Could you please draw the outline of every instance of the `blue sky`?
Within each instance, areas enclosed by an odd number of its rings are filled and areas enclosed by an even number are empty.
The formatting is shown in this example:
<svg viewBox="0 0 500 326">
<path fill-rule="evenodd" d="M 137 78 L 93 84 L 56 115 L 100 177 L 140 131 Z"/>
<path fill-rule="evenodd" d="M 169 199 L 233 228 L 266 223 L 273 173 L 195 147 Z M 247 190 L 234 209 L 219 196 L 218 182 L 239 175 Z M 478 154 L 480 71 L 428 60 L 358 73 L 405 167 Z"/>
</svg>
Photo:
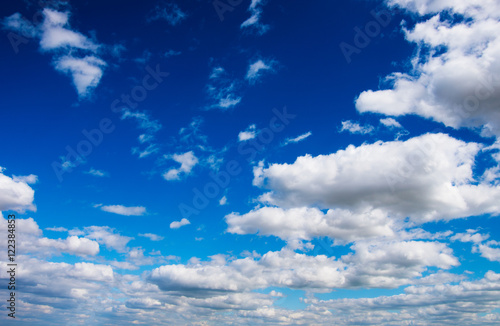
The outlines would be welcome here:
<svg viewBox="0 0 500 326">
<path fill-rule="evenodd" d="M 440 325 L 444 324 L 493 325 L 500 323 L 499 160 L 500 108 L 500 5 L 494 0 L 454 1 L 441 0 L 329 1 L 228 0 L 204 1 L 139 1 L 138 2 L 26 1 L 1 5 L 1 74 L 0 237 L 7 239 L 7 215 L 16 214 L 18 280 L 15 321 L 3 311 L 2 324 L 84 325 L 133 324 L 158 325 L 334 325 Z M 7 247 L 0 264 L 7 271 Z M 2 285 L 0 296 L 7 299 L 10 293 Z M 6 272 L 1 273 L 0 282 L 8 284 Z"/>
</svg>

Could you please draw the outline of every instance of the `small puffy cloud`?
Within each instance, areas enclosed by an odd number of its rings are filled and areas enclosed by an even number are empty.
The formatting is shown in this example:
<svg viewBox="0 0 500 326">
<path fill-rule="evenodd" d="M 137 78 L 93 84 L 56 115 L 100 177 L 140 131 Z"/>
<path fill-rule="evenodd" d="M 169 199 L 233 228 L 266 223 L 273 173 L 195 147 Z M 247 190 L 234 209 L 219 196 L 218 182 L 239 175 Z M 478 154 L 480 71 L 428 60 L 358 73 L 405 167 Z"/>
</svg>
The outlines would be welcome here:
<svg viewBox="0 0 500 326">
<path fill-rule="evenodd" d="M 402 128 L 402 125 L 397 121 L 393 118 L 389 118 L 391 117 L 387 118 L 380 119 L 380 123 L 389 128 Z"/>
<path fill-rule="evenodd" d="M 93 169 L 95 168 L 90 168 L 89 171 L 83 172 L 85 173 L 93 176 L 100 177 L 106 177 L 110 175 L 106 172 L 101 170 Z"/>
<path fill-rule="evenodd" d="M 306 133 L 305 133 L 294 138 L 288 138 L 284 141 L 283 146 L 285 146 L 291 143 L 297 143 L 304 140 L 312 135 L 312 132 L 310 131 Z"/>
<path fill-rule="evenodd" d="M 274 72 L 275 70 L 274 66 L 277 64 L 273 61 L 271 60 L 265 61 L 261 59 L 260 59 L 249 65 L 247 73 L 245 78 L 252 84 L 256 82 L 260 78 L 261 78 L 265 71 L 266 72 Z"/>
<path fill-rule="evenodd" d="M 240 27 L 243 29 L 255 32 L 259 35 L 263 35 L 269 30 L 270 26 L 262 23 L 261 20 L 262 10 L 265 0 L 252 0 L 248 9 L 251 14 L 249 18 L 242 23 Z"/>
<path fill-rule="evenodd" d="M 460 233 L 456 234 L 449 239 L 453 241 L 467 242 L 471 242 L 475 244 L 481 243 L 489 238 L 489 235 L 484 235 L 476 232 L 476 230 L 467 230 L 467 233 Z"/>
<path fill-rule="evenodd" d="M 152 241 L 160 241 L 164 239 L 164 237 L 155 234 L 149 233 L 142 234 L 142 232 L 139 236 L 148 238 Z"/>
<path fill-rule="evenodd" d="M 500 242 L 492 240 L 493 241 L 490 241 L 485 244 L 478 244 L 474 250 L 482 254 L 481 255 L 481 256 L 491 261 L 493 261 L 500 262 Z"/>
<path fill-rule="evenodd" d="M 248 126 L 246 130 L 244 131 L 239 132 L 238 136 L 238 140 L 241 142 L 242 141 L 246 141 L 252 139 L 256 137 L 256 126 L 257 125 L 253 124 L 249 126 Z"/>
<path fill-rule="evenodd" d="M 62 48 L 75 48 L 94 52 L 100 47 L 85 36 L 77 32 L 75 32 L 67 28 L 69 21 L 70 12 L 60 12 L 55 10 L 44 8 L 43 13 L 45 18 L 42 25 L 42 34 L 40 42 L 41 48 L 46 51 L 55 50 Z"/>
<path fill-rule="evenodd" d="M 36 182 L 37 178 L 35 175 L 31 175 L 22 177 L 15 177 L 17 176 L 10 177 L 4 174 L 3 175 L 4 168 L 0 167 L 0 211 L 10 210 L 14 210 L 19 212 L 23 212 L 27 210 L 36 211 L 36 207 L 33 203 L 34 199 L 34 190 L 27 184 Z"/>
<path fill-rule="evenodd" d="M 94 41 L 80 33 L 72 30 L 69 24 L 70 12 L 68 11 L 63 12 L 47 8 L 42 10 L 43 22 L 38 25 L 34 25 L 26 20 L 18 13 L 12 15 L 3 20 L 3 24 L 4 28 L 15 31 L 30 37 L 37 37 L 40 41 L 40 49 L 45 52 L 53 53 L 53 64 L 56 70 L 70 76 L 76 89 L 80 99 L 87 98 L 100 82 L 104 69 L 107 65 L 98 55 L 102 47 Z"/>
<path fill-rule="evenodd" d="M 371 133 L 374 129 L 374 127 L 369 125 L 367 126 L 361 126 L 359 123 L 348 120 L 346 121 L 342 121 L 342 126 L 340 130 L 340 132 L 342 132 L 346 131 L 352 134 L 367 134 Z"/>
<path fill-rule="evenodd" d="M 170 224 L 170 228 L 173 229 L 177 229 L 183 226 L 191 224 L 190 221 L 185 218 L 184 218 L 180 221 L 175 221 Z"/>
<path fill-rule="evenodd" d="M 167 156 L 165 157 L 170 158 L 177 162 L 181 164 L 180 168 L 172 168 L 163 174 L 163 177 L 167 180 L 180 180 L 181 176 L 184 175 L 186 176 L 190 174 L 193 168 L 199 161 L 192 151 L 181 154 L 175 154 L 171 156 Z"/>
<path fill-rule="evenodd" d="M 227 198 L 228 197 L 224 196 L 219 200 L 219 205 L 222 206 L 226 205 L 227 203 Z"/>
<path fill-rule="evenodd" d="M 100 209 L 106 212 L 108 212 L 120 215 L 129 216 L 140 216 L 145 214 L 146 212 L 146 208 L 141 206 L 131 207 L 129 207 L 121 205 L 106 205 L 104 206 L 100 206 Z"/>
<path fill-rule="evenodd" d="M 107 66 L 104 61 L 94 56 L 87 56 L 83 58 L 79 58 L 70 56 L 64 56 L 55 61 L 55 69 L 71 76 L 80 98 L 87 97 L 92 89 L 94 89 L 98 84 L 103 74 L 103 67 Z"/>
<path fill-rule="evenodd" d="M 173 3 L 166 3 L 162 5 L 157 5 L 154 10 L 150 14 L 148 18 L 147 17 L 148 22 L 151 22 L 159 20 L 165 20 L 169 25 L 174 26 L 178 25 L 179 23 L 187 17 L 187 14 L 180 9 L 177 4 Z"/>
</svg>

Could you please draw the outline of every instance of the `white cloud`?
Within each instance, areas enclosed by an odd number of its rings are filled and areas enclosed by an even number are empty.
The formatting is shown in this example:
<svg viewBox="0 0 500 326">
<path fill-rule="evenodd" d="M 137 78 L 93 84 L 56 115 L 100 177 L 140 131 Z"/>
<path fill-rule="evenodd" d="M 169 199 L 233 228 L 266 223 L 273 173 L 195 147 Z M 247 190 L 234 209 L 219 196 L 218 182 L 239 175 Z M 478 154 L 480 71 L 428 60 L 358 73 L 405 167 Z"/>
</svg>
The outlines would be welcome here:
<svg viewBox="0 0 500 326">
<path fill-rule="evenodd" d="M 389 118 L 391 117 L 387 118 L 380 119 L 380 123 L 381 123 L 385 126 L 389 128 L 402 128 L 402 125 L 397 121 L 393 118 Z"/>
<path fill-rule="evenodd" d="M 145 237 L 150 239 L 152 241 L 160 241 L 164 239 L 164 237 L 154 234 L 150 233 L 146 233 L 144 234 L 139 234 L 139 236 Z"/>
<path fill-rule="evenodd" d="M 261 78 L 264 72 L 274 72 L 275 70 L 274 66 L 277 64 L 272 60 L 268 61 L 267 62 L 261 59 L 260 59 L 249 65 L 247 73 L 245 78 L 252 84 L 253 84 L 260 78 Z"/>
<path fill-rule="evenodd" d="M 56 232 L 66 232 L 69 230 L 63 227 L 47 227 L 49 228 L 45 228 L 45 230 Z"/>
<path fill-rule="evenodd" d="M 175 3 L 167 3 L 162 6 L 157 5 L 153 11 L 148 18 L 149 23 L 150 22 L 158 20 L 165 20 L 169 25 L 174 26 L 178 25 L 179 23 L 187 17 L 187 14 L 180 9 Z"/>
<path fill-rule="evenodd" d="M 60 255 L 61 253 L 65 253 L 77 256 L 96 256 L 99 252 L 99 244 L 95 241 L 83 237 L 79 237 L 75 235 L 71 235 L 64 239 L 54 239 L 43 237 L 43 233 L 36 222 L 32 218 L 22 219 L 17 217 L 16 222 L 17 226 L 16 231 L 16 238 L 19 244 L 23 249 L 23 253 L 29 253 L 44 256 Z M 3 218 L 0 212 L 0 228 L 6 231 L 0 231 L 0 236 L 7 238 L 7 220 Z M 67 230 L 63 228 L 46 228 L 49 230 L 53 230 L 62 232 Z"/>
<path fill-rule="evenodd" d="M 201 132 L 201 125 L 203 124 L 204 120 L 202 117 L 198 116 L 192 118 L 192 120 L 188 126 L 180 128 L 178 133 L 181 138 L 179 139 L 184 143 L 190 145 L 195 146 L 201 149 L 201 145 L 204 149 L 209 138 Z"/>
<path fill-rule="evenodd" d="M 183 226 L 191 224 L 190 221 L 185 218 L 184 218 L 180 221 L 175 221 L 170 224 L 170 228 L 173 229 L 177 229 Z"/>
<path fill-rule="evenodd" d="M 252 139 L 254 139 L 256 136 L 256 125 L 254 124 L 250 125 L 249 125 L 245 131 L 243 131 L 239 132 L 238 137 L 238 139 L 240 142 L 245 141 Z"/>
<path fill-rule="evenodd" d="M 78 58 L 70 56 L 65 56 L 55 60 L 55 68 L 59 71 L 71 75 L 79 96 L 81 98 L 87 97 L 94 88 L 98 85 L 103 74 L 103 67 L 107 65 L 104 61 L 94 56 L 87 56 L 83 58 Z"/>
<path fill-rule="evenodd" d="M 134 147 L 130 150 L 133 154 L 137 154 L 139 158 L 142 158 L 150 156 L 150 155 L 158 152 L 159 150 L 158 146 L 155 144 L 149 144 L 147 147 L 141 150 L 139 147 Z"/>
<path fill-rule="evenodd" d="M 36 182 L 37 178 L 36 176 L 32 175 L 25 177 L 19 177 L 13 176 L 12 178 L 3 174 L 4 168 L 0 167 L 0 211 L 9 210 L 14 210 L 19 212 L 23 212 L 27 210 L 36 211 L 36 207 L 33 203 L 34 199 L 34 190 L 27 184 L 30 183 Z"/>
<path fill-rule="evenodd" d="M 335 210 L 331 209 L 325 214 L 318 209 L 305 207 L 286 209 L 275 207 L 262 207 L 242 215 L 231 213 L 225 217 L 228 227 L 228 232 L 239 234 L 247 234 L 274 235 L 288 242 L 293 248 L 301 247 L 301 240 L 309 241 L 317 237 L 329 237 L 337 242 L 350 242 L 361 239 L 380 237 L 389 237 L 394 235 L 393 228 L 393 222 L 381 211 L 377 209 L 357 212 L 339 209 Z"/>
<path fill-rule="evenodd" d="M 145 135 L 140 135 L 143 137 L 141 142 L 145 142 L 146 140 L 151 139 L 147 136 L 153 137 L 150 135 L 159 131 L 162 127 L 161 123 L 157 120 L 153 120 L 150 115 L 145 112 L 134 112 L 128 109 L 124 109 L 122 114 L 121 119 L 135 119 L 138 124 L 138 128 L 146 131 L 148 133 Z"/>
<path fill-rule="evenodd" d="M 128 216 L 140 216 L 145 214 L 146 212 L 146 208 L 141 206 L 131 207 L 129 207 L 121 205 L 108 205 L 104 206 L 101 206 L 100 209 L 104 211 L 121 215 Z"/>
<path fill-rule="evenodd" d="M 241 102 L 241 97 L 234 97 L 233 99 L 232 95 L 228 95 L 228 96 L 219 99 L 218 106 L 223 109 L 228 109 L 235 106 Z"/>
<path fill-rule="evenodd" d="M 456 1 L 450 0 L 385 0 L 389 6 L 398 6 L 407 10 L 423 15 L 435 13 L 443 11 L 451 10 L 457 13 L 463 14 L 474 17 L 500 17 L 500 5 L 497 1 L 491 0 L 460 0 Z"/>
<path fill-rule="evenodd" d="M 192 151 L 181 154 L 175 154 L 171 156 L 167 156 L 165 157 L 170 158 L 177 162 L 181 164 L 180 168 L 176 169 L 177 168 L 172 168 L 163 174 L 163 177 L 167 180 L 180 180 L 181 176 L 184 175 L 186 176 L 190 174 L 193 168 L 199 161 Z"/>
<path fill-rule="evenodd" d="M 475 163 L 475 157 L 481 146 L 475 143 L 466 143 L 444 134 L 426 134 L 406 141 L 378 142 L 355 147 L 351 145 L 330 155 L 321 155 L 314 157 L 308 155 L 300 157 L 292 164 L 271 164 L 267 169 L 261 164 L 254 168 L 254 184 L 272 190 L 260 197 L 260 201 L 283 207 L 297 207 L 313 205 L 319 205 L 324 208 L 341 208 L 356 211 L 377 208 L 382 210 L 392 217 L 409 217 L 414 221 L 426 221 L 442 219 L 449 219 L 487 214 L 498 214 L 500 199 L 500 187 L 487 183 L 476 183 L 473 177 L 473 167 Z"/>
<path fill-rule="evenodd" d="M 489 234 L 483 234 L 479 233 L 475 230 L 470 229 L 465 233 L 459 233 L 451 237 L 450 240 L 455 241 L 465 242 L 469 242 L 473 243 L 472 253 L 481 253 L 481 256 L 491 261 L 496 261 L 500 262 L 500 242 L 492 240 L 484 242 L 490 238 Z"/>
<path fill-rule="evenodd" d="M 126 301 L 125 305 L 129 308 L 134 309 L 157 309 L 161 308 L 162 304 L 159 300 L 154 299 L 150 298 L 133 298 L 135 299 L 130 299 Z"/>
<path fill-rule="evenodd" d="M 167 58 L 180 55 L 181 54 L 183 53 L 179 51 L 176 51 L 171 49 L 169 50 L 164 53 L 164 57 Z"/>
<path fill-rule="evenodd" d="M 101 170 L 93 169 L 95 168 L 90 168 L 90 170 L 85 172 L 84 173 L 92 175 L 98 177 L 106 177 L 110 175 L 106 172 Z"/>
<path fill-rule="evenodd" d="M 86 238 L 80 238 L 76 236 L 69 236 L 68 238 L 63 240 L 59 239 L 40 238 L 37 242 L 36 246 L 46 247 L 50 247 L 55 248 L 62 252 L 69 253 L 75 255 L 82 256 L 96 256 L 99 252 L 99 245 L 96 241 L 90 240 Z"/>
<path fill-rule="evenodd" d="M 24 176 L 17 176 L 13 175 L 12 178 L 14 182 L 22 182 L 28 184 L 36 184 L 38 181 L 38 176 L 31 174 L 30 175 Z"/>
<path fill-rule="evenodd" d="M 222 77 L 226 72 L 224 68 L 219 66 L 213 68 L 211 73 L 209 77 L 209 79 L 216 79 Z"/>
<path fill-rule="evenodd" d="M 150 141 L 154 138 L 152 135 L 146 134 L 142 134 L 138 136 L 138 139 L 141 144 L 146 143 Z"/>
<path fill-rule="evenodd" d="M 26 37 L 37 37 L 40 33 L 38 29 L 21 15 L 20 13 L 15 13 L 3 19 L 2 23 L 3 29 L 9 30 L 13 30 L 18 32 L 22 35 Z"/>
<path fill-rule="evenodd" d="M 95 52 L 99 47 L 99 46 L 80 33 L 71 30 L 64 27 L 69 25 L 69 12 L 61 12 L 45 8 L 43 12 L 45 18 L 41 27 L 42 33 L 40 43 L 41 48 L 46 51 L 57 50 L 63 48 L 74 48 L 88 50 Z"/>
<path fill-rule="evenodd" d="M 374 112 L 394 116 L 414 114 L 437 121 L 454 128 L 466 127 L 480 130 L 483 136 L 500 135 L 500 121 L 497 109 L 500 102 L 500 37 L 497 32 L 500 28 L 500 6 L 497 1 L 485 0 L 466 1 L 390 0 L 390 4 L 397 5 L 420 14 L 433 14 L 445 9 L 464 16 L 464 20 L 457 22 L 438 14 L 417 23 L 412 30 L 405 30 L 407 40 L 417 45 L 419 50 L 412 60 L 413 66 L 410 72 L 394 73 L 385 78 L 393 85 L 387 89 L 377 90 L 368 90 L 360 94 L 356 101 L 356 107 L 359 112 Z"/>
<path fill-rule="evenodd" d="M 306 133 L 305 133 L 294 138 L 288 138 L 284 141 L 283 146 L 285 146 L 291 143 L 297 143 L 304 140 L 312 135 L 312 132 L 310 131 Z"/>
<path fill-rule="evenodd" d="M 227 198 L 228 197 L 224 196 L 219 200 L 219 205 L 222 206 L 226 205 L 227 203 Z"/>
<path fill-rule="evenodd" d="M 36 37 L 40 39 L 40 49 L 45 52 L 49 52 L 53 54 L 53 62 L 55 69 L 70 76 L 76 89 L 80 99 L 90 96 L 91 92 L 99 83 L 103 74 L 103 70 L 107 65 L 102 59 L 97 56 L 101 48 L 99 44 L 80 33 L 72 30 L 69 25 L 69 21 L 70 15 L 69 11 L 64 12 L 46 8 L 42 10 L 43 22 L 36 26 L 30 23 L 26 20 L 18 13 L 10 16 L 3 21 L 4 28 L 16 31 L 31 37 Z"/>
<path fill-rule="evenodd" d="M 489 235 L 485 235 L 478 233 L 476 233 L 476 230 L 466 230 L 469 232 L 465 233 L 460 233 L 456 234 L 450 238 L 450 240 L 455 241 L 457 240 L 463 242 L 471 242 L 475 244 L 481 243 L 489 238 Z"/>
<path fill-rule="evenodd" d="M 500 262 L 500 242 L 499 242 L 492 240 L 493 241 L 489 241 L 485 244 L 478 244 L 476 247 L 476 251 L 481 253 L 481 256 L 491 261 L 493 261 Z"/>
<path fill-rule="evenodd" d="M 265 3 L 264 4 L 265 0 L 252 0 L 248 10 L 251 14 L 251 16 L 241 24 L 241 28 L 256 32 L 257 34 L 262 35 L 266 33 L 270 28 L 270 26 L 262 23 L 261 20 L 262 11 L 262 7 Z"/>
<path fill-rule="evenodd" d="M 129 241 L 133 239 L 133 238 L 121 235 L 115 232 L 115 230 L 109 227 L 105 226 L 91 226 L 83 228 L 82 230 L 73 230 L 69 231 L 69 235 L 83 235 L 87 238 L 95 240 L 100 244 L 104 245 L 109 249 L 113 249 L 119 252 L 123 252 L 127 251 L 127 245 Z"/>
<path fill-rule="evenodd" d="M 324 309 L 331 311 L 341 311 L 343 316 L 349 315 L 349 324 L 339 319 L 337 324 L 341 325 L 354 324 L 362 324 L 368 321 L 372 324 L 383 324 L 404 325 L 410 320 L 418 320 L 427 325 L 433 325 L 452 324 L 458 320 L 469 325 L 494 325 L 500 320 L 499 315 L 491 312 L 500 306 L 498 299 L 500 295 L 500 275 L 488 270 L 482 279 L 471 281 L 463 281 L 458 284 L 437 284 L 429 286 L 411 286 L 404 289 L 404 293 L 396 295 L 370 298 L 320 300 L 313 298 L 303 300 L 318 312 Z"/>
<path fill-rule="evenodd" d="M 374 127 L 369 125 L 367 126 L 361 126 L 359 123 L 350 121 L 351 120 L 346 120 L 348 121 L 342 121 L 342 127 L 339 132 L 342 132 L 347 131 L 353 134 L 367 134 L 371 133 L 374 129 Z"/>
<path fill-rule="evenodd" d="M 381 287 L 394 288 L 408 283 L 414 278 L 420 276 L 428 265 L 446 269 L 459 264 L 445 244 L 433 242 L 410 241 L 402 242 L 395 241 L 378 243 L 371 245 L 357 244 L 353 246 L 356 253 L 344 256 L 338 260 L 333 257 L 304 255 L 286 249 L 276 252 L 268 252 L 258 259 L 249 257 L 227 261 L 227 257 L 221 255 L 213 256 L 211 261 L 205 262 L 194 261 L 190 264 L 165 265 L 153 270 L 149 276 L 149 281 L 159 286 L 161 290 L 189 296 L 210 296 L 227 292 L 240 292 L 271 287 L 285 287 L 297 289 L 306 289 L 316 292 L 326 292 L 334 288 Z"/>
<path fill-rule="evenodd" d="M 219 66 L 215 66 L 212 70 L 209 76 L 209 82 L 206 87 L 207 94 L 208 94 L 212 101 L 215 101 L 215 103 L 208 107 L 210 108 L 229 109 L 235 106 L 241 102 L 242 98 L 237 93 L 239 86 L 239 82 L 229 77 L 225 69 Z"/>
</svg>

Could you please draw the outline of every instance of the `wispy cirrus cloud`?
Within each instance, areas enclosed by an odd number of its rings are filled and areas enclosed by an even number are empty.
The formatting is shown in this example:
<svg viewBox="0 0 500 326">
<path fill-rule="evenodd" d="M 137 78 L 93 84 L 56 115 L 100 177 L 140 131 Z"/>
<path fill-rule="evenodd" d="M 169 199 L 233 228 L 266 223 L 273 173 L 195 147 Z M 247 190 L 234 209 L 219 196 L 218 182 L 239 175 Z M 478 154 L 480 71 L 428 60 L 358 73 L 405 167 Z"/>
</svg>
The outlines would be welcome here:
<svg viewBox="0 0 500 326">
<path fill-rule="evenodd" d="M 246 130 L 239 132 L 238 137 L 238 141 L 243 142 L 241 141 L 246 141 L 255 138 L 257 133 L 255 124 L 252 124 L 248 126 Z"/>
<path fill-rule="evenodd" d="M 146 131 L 150 134 L 156 133 L 158 131 L 163 127 L 157 120 L 153 120 L 149 114 L 145 112 L 135 112 L 128 109 L 124 109 L 122 114 L 121 119 L 135 119 L 138 124 L 138 128 Z"/>
<path fill-rule="evenodd" d="M 276 67 L 277 62 L 273 60 L 269 60 L 259 59 L 249 65 L 245 78 L 250 84 L 254 84 L 255 83 L 266 73 L 274 73 L 276 70 L 275 65 Z"/>
<path fill-rule="evenodd" d="M 137 128 L 142 130 L 144 133 L 139 135 L 138 138 L 139 143 L 144 146 L 146 146 L 142 148 L 138 147 L 132 147 L 132 153 L 138 155 L 139 158 L 147 157 L 159 151 L 159 147 L 158 144 L 154 143 L 155 135 L 162 127 L 161 123 L 157 120 L 155 120 L 151 117 L 149 113 L 145 112 L 133 111 L 129 109 L 124 109 L 121 116 L 121 120 L 131 119 L 137 121 Z"/>
<path fill-rule="evenodd" d="M 93 169 L 95 168 L 91 168 L 83 173 L 88 174 L 97 177 L 108 177 L 109 175 L 109 173 L 101 170 Z"/>
<path fill-rule="evenodd" d="M 283 146 L 285 146 L 292 143 L 297 143 L 302 141 L 306 139 L 312 135 L 312 132 L 310 131 L 293 138 L 288 138 L 283 142 Z"/>
<path fill-rule="evenodd" d="M 164 2 L 159 4 L 152 10 L 147 18 L 147 21 L 150 22 L 161 20 L 166 21 L 170 26 L 175 26 L 181 23 L 187 16 L 187 14 L 181 10 L 177 4 L 172 2 L 168 2 L 166 3 Z"/>
<path fill-rule="evenodd" d="M 362 126 L 357 122 L 354 122 L 350 120 L 346 120 L 348 121 L 342 121 L 342 126 L 339 131 L 342 132 L 346 131 L 352 134 L 368 134 L 373 132 L 374 131 L 374 127 L 370 125 Z"/>
<path fill-rule="evenodd" d="M 240 25 L 241 29 L 242 29 L 251 33 L 255 33 L 259 35 L 265 34 L 270 28 L 270 26 L 262 23 L 261 18 L 263 10 L 262 8 L 265 4 L 266 0 L 252 0 L 248 9 L 251 14 L 251 16 Z"/>
<path fill-rule="evenodd" d="M 206 87 L 207 93 L 211 99 L 214 103 L 209 106 L 209 108 L 217 108 L 225 110 L 229 109 L 234 107 L 241 102 L 242 99 L 241 96 L 237 95 L 239 87 L 239 82 L 235 79 L 231 79 L 224 68 L 218 66 L 213 68 L 209 76 L 209 82 Z"/>
</svg>

